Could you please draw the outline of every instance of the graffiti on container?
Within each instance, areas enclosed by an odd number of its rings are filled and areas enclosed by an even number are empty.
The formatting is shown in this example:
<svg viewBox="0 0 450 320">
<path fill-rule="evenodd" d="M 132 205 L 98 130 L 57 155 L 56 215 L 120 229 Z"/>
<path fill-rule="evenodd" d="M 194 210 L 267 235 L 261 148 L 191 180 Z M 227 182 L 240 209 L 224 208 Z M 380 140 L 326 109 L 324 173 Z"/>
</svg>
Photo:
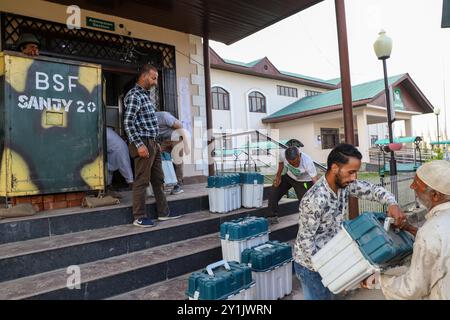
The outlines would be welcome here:
<svg viewBox="0 0 450 320">
<path fill-rule="evenodd" d="M 29 58 L 19 54 L 7 53 L 0 56 L 0 142 L 1 160 L 0 195 L 14 196 L 92 190 L 104 189 L 103 119 L 102 102 L 101 70 L 99 66 L 45 57 Z"/>
<path fill-rule="evenodd" d="M 81 113 L 90 112 L 95 112 L 97 108 L 95 102 L 91 101 L 86 102 L 84 101 L 75 101 L 71 99 L 58 98 L 45 96 L 25 95 L 18 95 L 18 104 L 17 104 L 20 109 L 32 109 L 41 111 L 45 109 L 51 111 L 51 110 L 68 112 L 72 110 L 71 106 L 74 105 L 77 112 Z M 35 89 L 38 90 L 46 91 L 50 90 L 54 92 L 65 92 L 67 87 L 67 92 L 70 93 L 77 87 L 78 76 L 69 75 L 67 78 L 67 85 L 63 82 L 64 78 L 61 74 L 55 74 L 50 77 L 46 72 L 35 72 Z"/>
</svg>

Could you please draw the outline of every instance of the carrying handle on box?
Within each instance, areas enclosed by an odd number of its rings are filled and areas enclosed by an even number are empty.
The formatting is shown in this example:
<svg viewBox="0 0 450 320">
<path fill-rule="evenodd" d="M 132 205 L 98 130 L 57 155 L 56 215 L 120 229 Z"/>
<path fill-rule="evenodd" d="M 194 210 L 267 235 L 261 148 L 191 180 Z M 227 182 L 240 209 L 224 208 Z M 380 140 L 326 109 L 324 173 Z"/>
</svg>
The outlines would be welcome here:
<svg viewBox="0 0 450 320">
<path fill-rule="evenodd" d="M 253 250 L 260 251 L 266 248 L 271 248 L 274 246 L 271 244 L 266 244 L 268 243 L 264 244 L 254 248 L 255 249 Z"/>
<path fill-rule="evenodd" d="M 227 261 L 225 260 L 220 260 L 220 261 L 213 263 L 207 266 L 206 269 L 207 273 L 211 276 L 215 276 L 214 275 L 213 269 L 223 266 L 224 266 L 226 270 L 231 270 L 231 269 Z"/>
<path fill-rule="evenodd" d="M 384 222 L 384 228 L 386 231 L 387 232 L 389 231 L 391 224 L 393 224 L 395 221 L 395 219 L 391 217 L 386 217 L 385 221 Z"/>
</svg>

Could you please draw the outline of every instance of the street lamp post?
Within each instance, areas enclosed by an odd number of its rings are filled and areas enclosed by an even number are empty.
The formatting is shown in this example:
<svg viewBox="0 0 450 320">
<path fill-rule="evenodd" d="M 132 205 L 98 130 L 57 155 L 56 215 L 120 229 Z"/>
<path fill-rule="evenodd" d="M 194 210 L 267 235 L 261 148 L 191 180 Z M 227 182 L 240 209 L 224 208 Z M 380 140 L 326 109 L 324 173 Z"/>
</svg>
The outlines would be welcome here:
<svg viewBox="0 0 450 320">
<path fill-rule="evenodd" d="M 393 140 L 393 132 L 392 125 L 395 120 L 393 118 L 390 100 L 389 87 L 388 81 L 386 61 L 390 56 L 392 49 L 392 39 L 387 36 L 386 35 L 384 30 L 381 30 L 378 37 L 373 46 L 378 59 L 383 61 L 384 80 L 385 86 L 385 91 L 387 111 L 388 124 L 389 136 L 389 141 L 391 145 L 394 141 Z M 390 150 L 390 173 L 391 189 L 395 196 L 397 200 L 398 198 L 397 173 L 397 167 L 394 152 L 391 148 Z"/>
<path fill-rule="evenodd" d="M 438 148 L 440 147 L 439 132 L 439 120 L 438 118 L 440 114 L 440 109 L 439 107 L 435 107 L 434 110 L 434 114 L 436 115 L 437 127 L 437 144 Z"/>
</svg>

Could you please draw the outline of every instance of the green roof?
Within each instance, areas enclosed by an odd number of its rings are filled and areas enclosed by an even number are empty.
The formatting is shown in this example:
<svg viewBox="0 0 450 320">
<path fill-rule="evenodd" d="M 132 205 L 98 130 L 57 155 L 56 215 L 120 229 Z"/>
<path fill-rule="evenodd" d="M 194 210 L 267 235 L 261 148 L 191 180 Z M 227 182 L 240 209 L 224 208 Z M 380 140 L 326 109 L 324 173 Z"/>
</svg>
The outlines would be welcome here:
<svg viewBox="0 0 450 320">
<path fill-rule="evenodd" d="M 341 88 L 315 95 L 306 97 L 300 99 L 263 119 L 271 119 L 290 115 L 294 114 L 318 109 L 330 106 L 338 105 L 342 105 L 342 99 Z M 356 101 L 374 98 L 377 95 L 384 90 L 384 79 L 380 79 L 352 86 L 352 100 Z M 394 76 L 388 78 L 389 84 L 391 84 L 395 82 L 406 74 L 402 74 Z"/>
<path fill-rule="evenodd" d="M 324 83 L 331 84 L 333 85 L 334 83 L 321 79 L 307 76 L 295 73 L 284 71 L 279 71 L 281 74 L 297 78 L 314 81 Z M 229 64 L 232 64 L 250 68 L 254 66 L 262 60 L 265 58 L 261 58 L 256 60 L 255 60 L 248 63 L 232 60 L 227 59 L 223 59 L 223 61 Z"/>
<path fill-rule="evenodd" d="M 331 83 L 335 85 L 339 84 L 341 82 L 341 78 L 339 77 L 337 78 L 326 80 L 328 83 Z"/>
<path fill-rule="evenodd" d="M 394 143 L 412 143 L 418 141 L 422 141 L 422 138 L 417 136 L 405 136 L 407 137 L 402 137 L 394 138 Z M 381 139 L 376 141 L 374 144 L 379 145 L 385 145 L 390 143 L 388 138 L 385 139 Z"/>
<path fill-rule="evenodd" d="M 313 81 L 324 83 L 332 84 L 334 83 L 329 82 L 329 81 L 313 77 L 307 76 L 300 74 L 290 72 L 286 71 L 281 71 L 280 69 L 280 73 L 281 73 L 285 75 L 297 78 L 300 78 Z"/>
<path fill-rule="evenodd" d="M 223 59 L 226 63 L 231 64 L 233 64 L 246 67 L 252 67 L 262 60 L 264 58 L 260 58 L 260 59 L 255 60 L 251 62 L 247 63 L 236 61 L 235 60 Z"/>
</svg>

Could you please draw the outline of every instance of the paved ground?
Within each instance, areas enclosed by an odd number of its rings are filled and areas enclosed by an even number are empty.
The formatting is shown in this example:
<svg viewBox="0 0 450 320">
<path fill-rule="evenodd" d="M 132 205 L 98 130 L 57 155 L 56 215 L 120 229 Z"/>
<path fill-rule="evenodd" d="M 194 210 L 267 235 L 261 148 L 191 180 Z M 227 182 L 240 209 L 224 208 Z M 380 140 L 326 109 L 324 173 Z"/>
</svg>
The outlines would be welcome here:
<svg viewBox="0 0 450 320">
<path fill-rule="evenodd" d="M 169 280 L 164 283 L 158 283 L 151 286 L 111 298 L 109 299 L 118 300 L 187 300 L 185 293 L 187 289 L 189 274 Z M 358 289 L 347 293 L 338 295 L 337 300 L 385 300 L 381 290 L 376 290 Z M 297 278 L 293 275 L 293 282 L 292 293 L 281 300 L 302 300 L 304 299 L 302 290 L 300 286 L 300 283 Z"/>
<path fill-rule="evenodd" d="M 341 294 L 337 296 L 337 300 L 385 300 L 381 290 L 356 289 L 346 294 Z M 291 294 L 283 298 L 283 300 L 302 300 L 304 299 L 302 290 L 299 283 L 298 279 L 293 276 L 293 290 Z"/>
</svg>

